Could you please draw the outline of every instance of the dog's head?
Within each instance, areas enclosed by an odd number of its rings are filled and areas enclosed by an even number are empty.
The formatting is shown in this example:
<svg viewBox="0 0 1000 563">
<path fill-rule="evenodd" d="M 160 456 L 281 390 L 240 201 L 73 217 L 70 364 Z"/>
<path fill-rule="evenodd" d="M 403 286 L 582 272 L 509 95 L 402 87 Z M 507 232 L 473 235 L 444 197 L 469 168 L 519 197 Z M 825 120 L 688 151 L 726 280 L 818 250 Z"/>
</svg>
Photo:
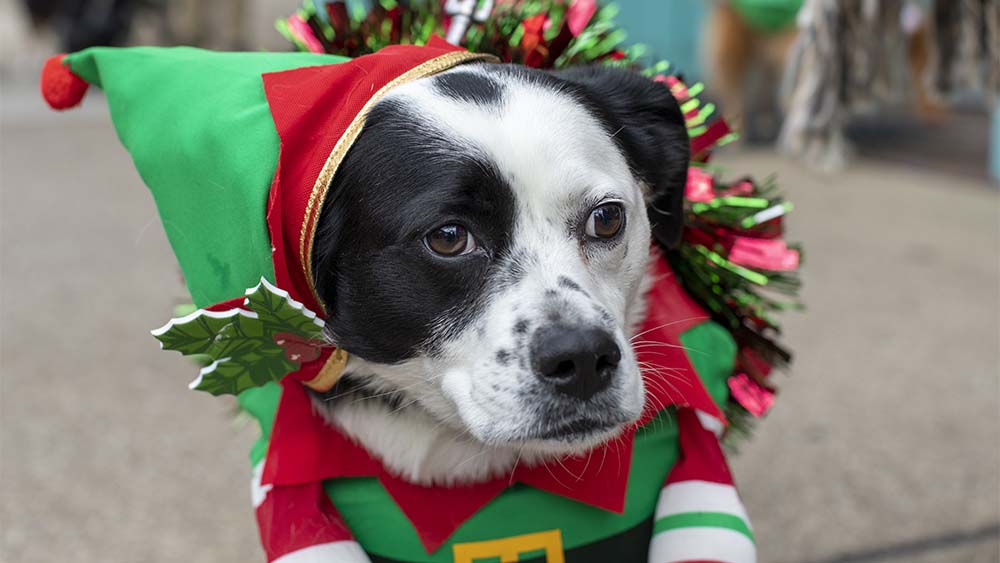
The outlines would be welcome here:
<svg viewBox="0 0 1000 563">
<path fill-rule="evenodd" d="M 472 64 L 395 88 L 370 111 L 364 130 L 337 171 L 323 208 L 313 254 L 316 290 L 327 305 L 329 338 L 354 356 L 343 382 L 372 388 L 488 445 L 513 444 L 543 452 L 576 451 L 605 440 L 639 417 L 644 405 L 644 390 L 630 336 L 644 312 L 643 290 L 652 233 L 665 245 L 676 243 L 681 231 L 681 200 L 689 155 L 688 140 L 681 111 L 666 87 L 624 70 L 595 67 L 548 73 L 508 65 Z"/>
</svg>

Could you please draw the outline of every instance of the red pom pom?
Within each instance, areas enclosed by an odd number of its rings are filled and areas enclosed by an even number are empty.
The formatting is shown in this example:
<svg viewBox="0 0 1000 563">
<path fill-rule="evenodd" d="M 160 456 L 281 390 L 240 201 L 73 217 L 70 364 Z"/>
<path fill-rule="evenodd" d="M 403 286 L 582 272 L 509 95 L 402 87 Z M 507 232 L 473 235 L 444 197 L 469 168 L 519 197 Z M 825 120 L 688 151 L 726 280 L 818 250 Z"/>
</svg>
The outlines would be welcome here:
<svg viewBox="0 0 1000 563">
<path fill-rule="evenodd" d="M 78 105 L 84 96 L 89 85 L 87 82 L 72 72 L 68 66 L 63 64 L 65 54 L 60 54 L 48 58 L 42 69 L 41 80 L 41 91 L 42 95 L 50 107 L 57 110 L 64 110 Z"/>
</svg>

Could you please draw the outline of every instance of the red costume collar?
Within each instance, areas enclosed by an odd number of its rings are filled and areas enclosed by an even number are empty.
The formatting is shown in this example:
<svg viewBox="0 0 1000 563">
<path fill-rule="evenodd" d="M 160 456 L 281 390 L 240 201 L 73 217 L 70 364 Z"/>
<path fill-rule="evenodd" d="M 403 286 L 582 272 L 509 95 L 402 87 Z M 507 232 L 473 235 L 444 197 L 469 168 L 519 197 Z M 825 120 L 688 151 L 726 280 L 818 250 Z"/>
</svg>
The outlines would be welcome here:
<svg viewBox="0 0 1000 563">
<path fill-rule="evenodd" d="M 654 260 L 655 283 L 648 295 L 648 310 L 640 339 L 664 344 L 653 349 L 643 347 L 638 356 L 646 366 L 647 410 L 641 420 L 618 439 L 594 452 L 623 460 L 622 464 L 587 464 L 588 454 L 533 468 L 517 467 L 513 475 L 484 483 L 458 487 L 426 487 L 412 484 L 390 474 L 379 461 L 314 414 L 308 395 L 300 382 L 314 382 L 332 354 L 328 347 L 318 358 L 282 379 L 283 390 L 274 422 L 262 480 L 264 484 L 293 485 L 345 477 L 377 477 L 413 525 L 428 552 L 436 550 L 463 522 L 515 481 L 609 511 L 623 512 L 635 431 L 668 405 L 690 406 L 722 419 L 722 415 L 701 383 L 682 349 L 679 334 L 708 317 L 679 286 L 664 258 Z M 469 60 L 493 58 L 464 51 L 435 38 L 425 47 L 398 45 L 341 64 L 314 66 L 263 75 L 264 89 L 281 144 L 278 165 L 270 192 L 266 218 L 272 245 L 276 285 L 321 317 L 324 310 L 311 284 L 310 261 L 313 235 L 327 188 L 340 162 L 361 131 L 367 110 L 392 87 L 413 79 L 428 76 Z M 219 306 L 226 308 L 242 305 L 242 299 Z"/>
</svg>

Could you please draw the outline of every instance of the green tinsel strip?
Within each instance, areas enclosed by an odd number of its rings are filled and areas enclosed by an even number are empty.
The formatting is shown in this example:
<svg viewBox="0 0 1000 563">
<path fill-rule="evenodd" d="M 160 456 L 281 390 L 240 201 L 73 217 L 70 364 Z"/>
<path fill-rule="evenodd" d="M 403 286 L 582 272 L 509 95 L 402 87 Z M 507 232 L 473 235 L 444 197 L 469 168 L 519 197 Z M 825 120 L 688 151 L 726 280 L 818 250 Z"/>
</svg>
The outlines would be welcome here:
<svg viewBox="0 0 1000 563">
<path fill-rule="evenodd" d="M 564 23 L 572 0 L 521 0 L 510 2 L 497 2 L 489 20 L 471 24 L 461 43 L 471 51 L 492 53 L 504 61 L 544 68 L 560 68 L 572 65 L 598 62 L 639 67 L 639 60 L 647 53 L 644 46 L 624 46 L 628 35 L 614 22 L 619 9 L 613 4 L 599 8 L 583 31 L 576 37 L 563 36 L 564 45 L 560 45 L 560 34 L 565 34 Z M 320 13 L 317 5 L 311 0 L 306 0 L 296 14 L 306 21 L 326 52 L 354 57 L 374 52 L 390 44 L 425 44 L 433 34 L 444 35 L 448 14 L 444 13 L 441 3 L 435 0 L 413 0 L 403 3 L 392 0 L 373 0 L 372 8 L 367 12 L 354 3 L 341 9 L 348 21 L 337 21 Z M 524 21 L 543 14 L 548 22 L 535 53 L 521 44 L 525 34 Z M 287 18 L 276 21 L 276 28 L 300 50 L 308 50 L 308 43 L 289 24 Z"/>
</svg>

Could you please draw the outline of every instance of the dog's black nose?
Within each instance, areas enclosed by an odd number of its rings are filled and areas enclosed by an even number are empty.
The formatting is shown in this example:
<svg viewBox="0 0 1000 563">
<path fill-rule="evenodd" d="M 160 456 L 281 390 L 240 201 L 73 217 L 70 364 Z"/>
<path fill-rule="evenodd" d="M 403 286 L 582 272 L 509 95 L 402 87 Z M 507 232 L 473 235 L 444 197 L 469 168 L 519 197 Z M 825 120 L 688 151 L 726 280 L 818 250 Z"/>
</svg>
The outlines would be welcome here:
<svg viewBox="0 0 1000 563">
<path fill-rule="evenodd" d="M 533 339 L 531 352 L 536 373 L 543 380 L 553 385 L 557 391 L 583 400 L 587 399 L 608 386 L 621 358 L 621 351 L 611 334 L 599 328 L 579 328 L 562 325 L 554 325 L 539 329 Z"/>
</svg>

